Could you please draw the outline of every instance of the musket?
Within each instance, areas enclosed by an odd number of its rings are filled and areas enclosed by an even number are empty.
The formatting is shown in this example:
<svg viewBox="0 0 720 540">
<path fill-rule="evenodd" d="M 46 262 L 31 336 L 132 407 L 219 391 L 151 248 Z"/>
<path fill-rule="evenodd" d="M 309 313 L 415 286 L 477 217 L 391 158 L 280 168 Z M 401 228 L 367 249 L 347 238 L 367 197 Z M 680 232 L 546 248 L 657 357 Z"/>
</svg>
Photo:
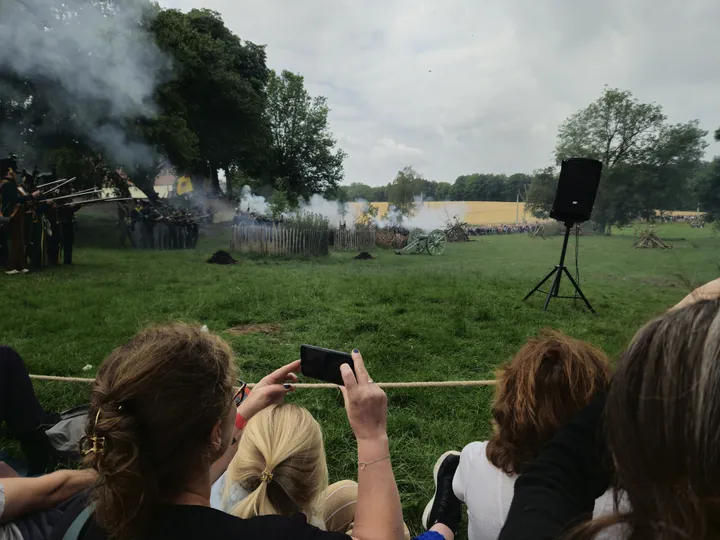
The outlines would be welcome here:
<svg viewBox="0 0 720 540">
<path fill-rule="evenodd" d="M 75 196 L 80 196 L 93 194 L 98 192 L 100 188 L 90 188 L 76 192 L 60 197 L 56 197 L 49 199 L 41 199 L 45 201 L 57 200 L 64 197 Z"/>
<path fill-rule="evenodd" d="M 57 190 L 64 185 L 74 181 L 77 177 L 73 177 L 68 180 L 63 181 L 58 185 L 47 191 L 48 194 L 53 192 Z"/>
<path fill-rule="evenodd" d="M 71 193 L 70 195 L 80 196 L 83 195 L 97 192 L 101 188 L 97 188 L 93 187 L 95 188 L 89 188 L 76 192 Z"/>
<path fill-rule="evenodd" d="M 38 189 L 55 184 L 60 182 L 64 182 L 66 180 L 64 179 L 60 179 L 50 182 L 49 182 L 35 187 Z"/>
<path fill-rule="evenodd" d="M 83 204 L 99 203 L 106 202 L 117 202 L 121 201 L 132 200 L 130 196 L 129 198 L 114 198 L 96 199 L 92 199 L 78 202 L 74 203 L 70 203 L 59 205 L 60 207 L 67 206 L 75 206 Z"/>
<path fill-rule="evenodd" d="M 54 198 L 50 199 L 45 199 L 45 202 L 55 201 L 68 198 L 72 198 L 74 197 L 92 195 L 97 193 L 101 193 L 103 191 L 100 189 L 91 190 L 86 192 L 80 192 Z"/>
</svg>

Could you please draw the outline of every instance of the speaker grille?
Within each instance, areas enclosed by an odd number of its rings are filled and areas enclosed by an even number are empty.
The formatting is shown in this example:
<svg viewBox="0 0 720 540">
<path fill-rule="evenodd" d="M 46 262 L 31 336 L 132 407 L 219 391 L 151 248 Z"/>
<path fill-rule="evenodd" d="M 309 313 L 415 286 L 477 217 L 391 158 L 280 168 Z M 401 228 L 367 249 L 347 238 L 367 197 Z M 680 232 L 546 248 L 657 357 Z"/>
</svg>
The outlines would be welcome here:
<svg viewBox="0 0 720 540">
<path fill-rule="evenodd" d="M 563 222 L 582 222 L 590 219 L 592 212 L 602 171 L 602 163 L 597 160 L 585 158 L 570 158 L 562 162 L 558 185 L 550 217 Z"/>
</svg>

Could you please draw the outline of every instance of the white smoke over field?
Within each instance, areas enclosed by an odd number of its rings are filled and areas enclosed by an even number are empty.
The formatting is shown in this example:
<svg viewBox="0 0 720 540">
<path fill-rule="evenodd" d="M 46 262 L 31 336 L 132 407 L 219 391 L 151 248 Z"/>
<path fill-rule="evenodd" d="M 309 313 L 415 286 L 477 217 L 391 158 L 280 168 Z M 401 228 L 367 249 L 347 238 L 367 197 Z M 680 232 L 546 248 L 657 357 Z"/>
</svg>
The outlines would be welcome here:
<svg viewBox="0 0 720 540">
<path fill-rule="evenodd" d="M 456 216 L 461 219 L 465 214 L 466 208 L 463 203 L 424 203 L 417 198 L 412 216 L 402 216 L 394 207 L 389 207 L 385 216 L 382 211 L 373 221 L 377 227 L 386 227 L 401 226 L 408 229 L 419 228 L 428 231 L 435 229 L 445 229 L 448 222 Z M 340 223 L 353 224 L 360 217 L 368 203 L 362 199 L 346 205 L 346 213 L 343 217 L 340 205 L 337 200 L 329 200 L 317 194 L 311 197 L 309 201 L 299 200 L 299 212 L 307 212 L 321 215 L 328 219 L 330 225 L 337 227 Z M 242 190 L 241 201 L 239 208 L 244 212 L 248 211 L 260 215 L 268 214 L 270 206 L 265 198 L 253 194 L 249 186 L 244 186 Z M 294 215 L 290 212 L 285 215 Z"/>
<path fill-rule="evenodd" d="M 128 119 L 153 117 L 156 112 L 152 97 L 156 88 L 170 72 L 170 61 L 158 48 L 147 29 L 149 10 L 154 9 L 148 0 L 124 0 L 116 2 L 77 0 L 0 0 L 0 73 L 10 74 L 19 79 L 28 79 L 40 88 L 52 88 L 52 94 L 47 101 L 56 117 L 69 121 L 74 132 L 85 137 L 105 151 L 109 158 L 121 164 L 151 165 L 157 158 L 153 149 L 129 136 L 123 125 Z M 6 91 L 0 89 L 0 99 L 10 99 Z M 40 131 L 54 127 L 40 125 Z"/>
<path fill-rule="evenodd" d="M 412 215 L 408 216 L 402 216 L 401 213 L 392 207 L 389 208 L 388 215 L 385 219 L 380 219 L 378 225 L 382 227 L 395 225 L 399 223 L 403 227 L 409 229 L 419 228 L 428 231 L 436 229 L 446 229 L 448 221 L 453 221 L 456 216 L 461 222 L 466 210 L 466 206 L 459 202 L 429 203 L 416 200 Z"/>
</svg>

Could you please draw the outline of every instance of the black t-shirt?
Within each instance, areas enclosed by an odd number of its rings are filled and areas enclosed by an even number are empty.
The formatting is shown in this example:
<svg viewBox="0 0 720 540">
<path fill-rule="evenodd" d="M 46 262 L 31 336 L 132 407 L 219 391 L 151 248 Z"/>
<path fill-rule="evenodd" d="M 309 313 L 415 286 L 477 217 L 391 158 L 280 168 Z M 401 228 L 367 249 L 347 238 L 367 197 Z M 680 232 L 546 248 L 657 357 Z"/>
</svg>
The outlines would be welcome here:
<svg viewBox="0 0 720 540">
<path fill-rule="evenodd" d="M 283 539 L 304 540 L 348 540 L 348 535 L 323 531 L 307 523 L 304 514 L 297 514 L 291 517 L 275 516 L 265 516 L 248 519 L 241 519 L 221 511 L 206 507 L 187 505 L 162 505 L 158 509 L 143 540 L 170 538 L 174 540 L 231 540 L 235 539 L 250 540 L 279 540 Z M 56 527 L 50 540 L 61 540 L 73 521 L 83 510 L 87 501 L 86 497 L 76 497 L 72 508 L 66 511 L 63 522 Z M 107 540 L 107 535 L 91 520 L 81 536 L 81 540 Z"/>
</svg>

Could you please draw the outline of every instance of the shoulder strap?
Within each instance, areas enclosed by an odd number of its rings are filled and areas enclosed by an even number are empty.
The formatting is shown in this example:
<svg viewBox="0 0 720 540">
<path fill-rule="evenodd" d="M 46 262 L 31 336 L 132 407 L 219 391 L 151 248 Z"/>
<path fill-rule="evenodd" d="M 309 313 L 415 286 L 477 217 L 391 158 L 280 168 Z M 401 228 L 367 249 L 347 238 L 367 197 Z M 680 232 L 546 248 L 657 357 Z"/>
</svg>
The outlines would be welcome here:
<svg viewBox="0 0 720 540">
<path fill-rule="evenodd" d="M 80 540 L 82 534 L 95 509 L 95 505 L 91 504 L 83 509 L 83 511 L 77 516 L 68 529 L 63 537 L 63 540 Z"/>
</svg>

